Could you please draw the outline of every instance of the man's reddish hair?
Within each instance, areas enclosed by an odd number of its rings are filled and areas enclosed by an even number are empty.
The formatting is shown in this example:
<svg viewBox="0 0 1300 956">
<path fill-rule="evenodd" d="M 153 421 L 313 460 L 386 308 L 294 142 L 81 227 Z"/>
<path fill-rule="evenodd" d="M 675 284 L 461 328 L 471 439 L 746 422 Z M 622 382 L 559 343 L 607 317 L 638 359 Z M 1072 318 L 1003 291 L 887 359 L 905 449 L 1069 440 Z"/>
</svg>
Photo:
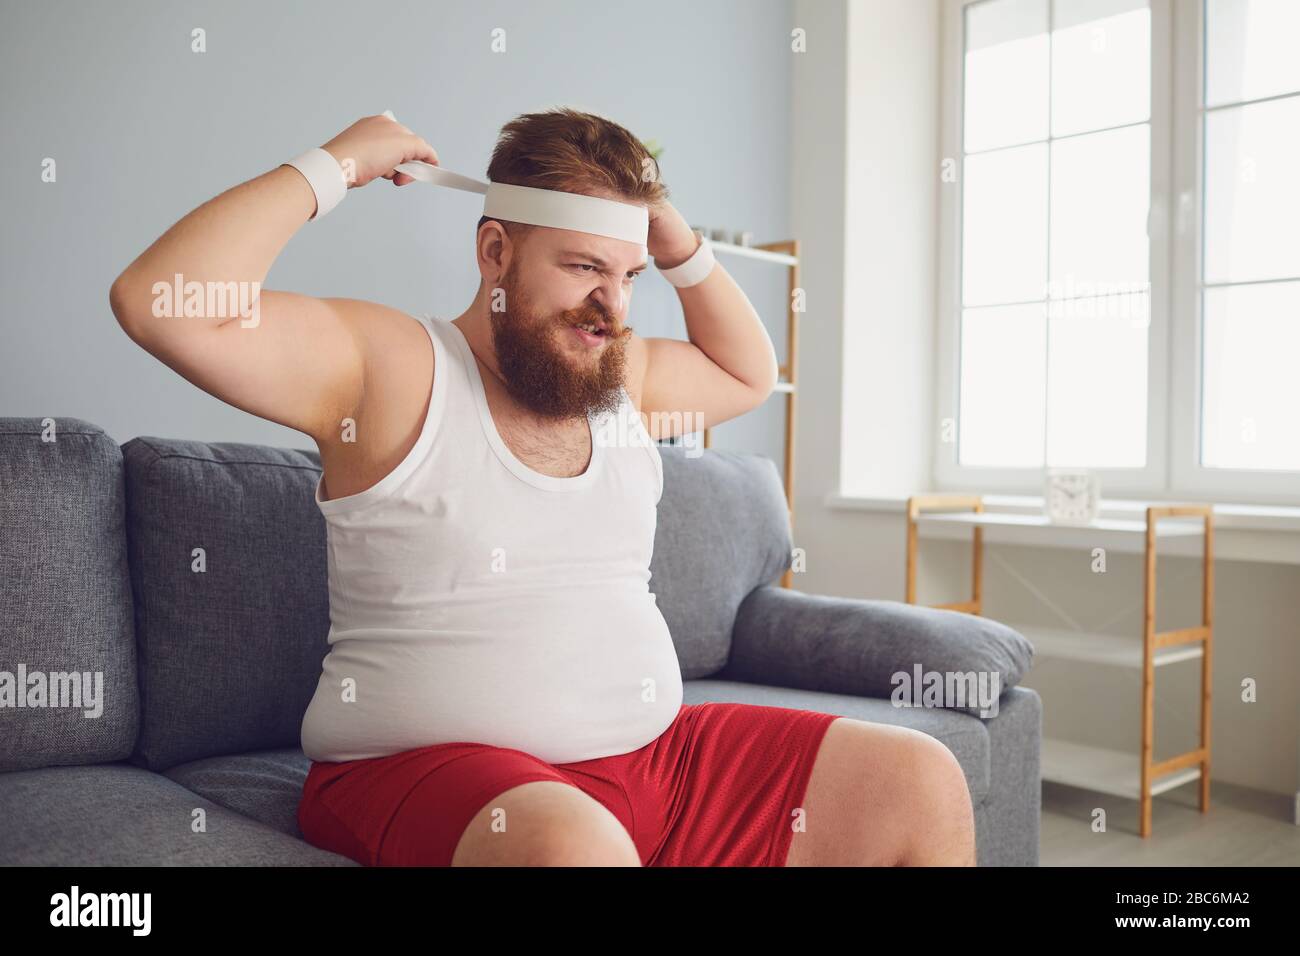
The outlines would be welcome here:
<svg viewBox="0 0 1300 956">
<path fill-rule="evenodd" d="M 661 180 L 658 163 L 638 138 L 622 126 L 599 116 L 565 107 L 555 107 L 545 111 L 523 114 L 504 125 L 494 148 L 487 175 L 491 182 L 579 193 L 650 206 L 666 201 L 670 192 Z M 519 241 L 533 228 L 525 224 L 499 220 L 513 240 Z M 479 221 L 475 232 L 492 217 L 484 216 Z"/>
</svg>

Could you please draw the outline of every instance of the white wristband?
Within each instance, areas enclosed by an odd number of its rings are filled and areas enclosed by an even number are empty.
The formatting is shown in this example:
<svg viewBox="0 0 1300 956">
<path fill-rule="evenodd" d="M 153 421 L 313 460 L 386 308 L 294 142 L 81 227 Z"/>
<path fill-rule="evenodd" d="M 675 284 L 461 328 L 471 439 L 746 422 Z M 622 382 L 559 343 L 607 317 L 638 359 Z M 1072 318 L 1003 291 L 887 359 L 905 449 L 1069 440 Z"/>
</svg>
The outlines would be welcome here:
<svg viewBox="0 0 1300 956">
<path fill-rule="evenodd" d="M 319 219 L 333 209 L 343 198 L 348 190 L 342 168 L 335 158 L 325 149 L 318 147 L 305 152 L 284 164 L 297 169 L 306 179 L 316 196 L 317 209 L 310 219 Z"/>
<path fill-rule="evenodd" d="M 715 261 L 710 241 L 707 237 L 701 237 L 700 245 L 690 258 L 677 266 L 667 269 L 659 269 L 660 273 L 674 286 L 680 288 L 693 286 L 704 280 L 712 271 Z"/>
</svg>

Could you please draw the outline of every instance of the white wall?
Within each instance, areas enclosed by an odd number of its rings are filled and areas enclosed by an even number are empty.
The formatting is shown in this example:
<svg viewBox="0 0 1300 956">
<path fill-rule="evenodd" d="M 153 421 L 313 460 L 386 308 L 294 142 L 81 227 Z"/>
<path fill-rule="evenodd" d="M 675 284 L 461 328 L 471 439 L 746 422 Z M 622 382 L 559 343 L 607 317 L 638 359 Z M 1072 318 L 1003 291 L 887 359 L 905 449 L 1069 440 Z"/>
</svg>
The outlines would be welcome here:
<svg viewBox="0 0 1300 956">
<path fill-rule="evenodd" d="M 937 0 L 795 0 L 795 20 L 811 33 L 809 56 L 796 59 L 793 81 L 791 222 L 803 245 L 803 282 L 808 290 L 808 310 L 801 327 L 800 391 L 794 542 L 807 550 L 808 572 L 795 583 L 800 589 L 847 596 L 899 597 L 902 590 L 902 526 L 893 517 L 828 510 L 823 499 L 845 484 L 859 494 L 906 494 L 929 486 L 929 432 L 933 418 L 933 369 L 938 187 L 939 7 Z"/>
</svg>

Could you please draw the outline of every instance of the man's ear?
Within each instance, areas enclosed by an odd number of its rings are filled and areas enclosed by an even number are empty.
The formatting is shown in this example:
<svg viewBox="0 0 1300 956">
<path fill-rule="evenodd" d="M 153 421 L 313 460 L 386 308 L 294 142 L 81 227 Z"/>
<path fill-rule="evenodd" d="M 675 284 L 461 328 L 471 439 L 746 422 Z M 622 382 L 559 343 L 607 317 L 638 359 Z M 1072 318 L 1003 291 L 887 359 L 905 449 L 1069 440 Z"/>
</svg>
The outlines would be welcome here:
<svg viewBox="0 0 1300 956">
<path fill-rule="evenodd" d="M 482 281 L 495 285 L 499 283 L 509 266 L 510 260 L 515 251 L 510 238 L 500 223 L 494 220 L 489 220 L 483 224 L 476 237 L 476 252 Z M 496 283 L 491 282 L 490 276 L 498 276 Z"/>
</svg>

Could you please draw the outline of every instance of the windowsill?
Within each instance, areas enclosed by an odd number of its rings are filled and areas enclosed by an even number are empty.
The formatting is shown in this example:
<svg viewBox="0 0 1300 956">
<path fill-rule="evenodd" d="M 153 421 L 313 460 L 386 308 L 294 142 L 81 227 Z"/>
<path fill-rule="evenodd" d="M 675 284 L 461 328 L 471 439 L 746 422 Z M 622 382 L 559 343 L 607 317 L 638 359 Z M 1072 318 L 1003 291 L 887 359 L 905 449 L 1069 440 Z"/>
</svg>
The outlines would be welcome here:
<svg viewBox="0 0 1300 956">
<path fill-rule="evenodd" d="M 1213 503 L 1216 559 L 1288 564 L 1300 564 L 1300 507 L 1230 503 Z M 1051 547 L 1080 547 L 1081 528 L 1042 526 L 1024 530 L 985 528 L 984 537 L 987 544 L 1004 543 Z M 830 510 L 897 514 L 905 517 L 907 496 L 847 496 L 832 492 L 822 499 Z M 1043 497 L 1031 495 L 986 495 L 981 496 L 987 512 L 1039 515 L 1043 514 Z M 1171 504 L 1176 502 L 1119 499 L 1102 499 L 1099 517 L 1142 520 L 1147 505 Z M 923 537 L 970 540 L 969 527 L 933 527 L 922 523 L 919 530 Z M 1159 544 L 1160 553 L 1199 555 L 1201 547 L 1200 536 Z M 1113 544 L 1117 550 L 1139 552 L 1143 544 L 1136 535 L 1105 535 L 1106 541 L 1097 536 L 1096 543 Z"/>
<path fill-rule="evenodd" d="M 1214 503 L 1214 528 L 1246 528 L 1259 530 L 1300 532 L 1300 507 L 1222 503 Z M 906 509 L 907 496 L 849 496 L 830 494 L 824 498 L 825 505 L 833 510 L 877 511 L 903 513 Z M 993 511 L 1024 514 L 1041 514 L 1043 510 L 1043 497 L 1030 495 L 988 495 L 981 496 L 986 508 Z M 1099 517 L 1128 518 L 1141 518 L 1147 506 L 1178 502 L 1150 501 L 1102 498 Z"/>
</svg>

